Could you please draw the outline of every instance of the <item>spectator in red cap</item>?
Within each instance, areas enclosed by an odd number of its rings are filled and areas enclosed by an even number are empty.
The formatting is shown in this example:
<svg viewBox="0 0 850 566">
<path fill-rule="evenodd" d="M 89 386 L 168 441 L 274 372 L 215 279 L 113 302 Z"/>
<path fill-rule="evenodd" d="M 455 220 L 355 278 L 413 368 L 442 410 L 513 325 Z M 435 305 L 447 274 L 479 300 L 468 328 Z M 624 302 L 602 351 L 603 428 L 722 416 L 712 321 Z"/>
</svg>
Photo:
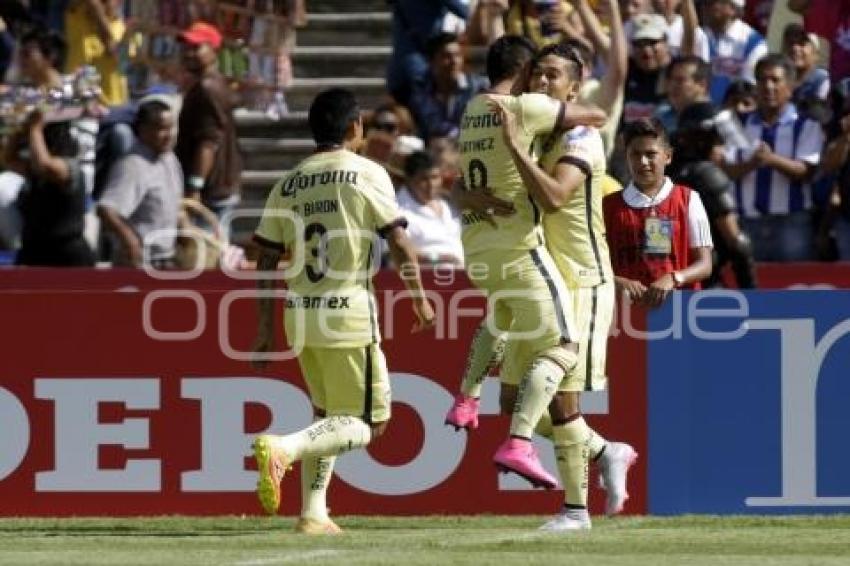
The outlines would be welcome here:
<svg viewBox="0 0 850 566">
<path fill-rule="evenodd" d="M 193 81 L 186 93 L 179 119 L 179 132 L 175 152 L 182 166 L 185 182 L 185 193 L 187 197 L 198 199 L 220 217 L 238 205 L 240 194 L 241 161 L 238 151 L 235 124 L 233 112 L 240 102 L 238 96 L 229 86 L 217 67 L 217 51 L 222 42 L 221 32 L 208 23 L 196 22 L 181 34 L 183 68 Z"/>
</svg>

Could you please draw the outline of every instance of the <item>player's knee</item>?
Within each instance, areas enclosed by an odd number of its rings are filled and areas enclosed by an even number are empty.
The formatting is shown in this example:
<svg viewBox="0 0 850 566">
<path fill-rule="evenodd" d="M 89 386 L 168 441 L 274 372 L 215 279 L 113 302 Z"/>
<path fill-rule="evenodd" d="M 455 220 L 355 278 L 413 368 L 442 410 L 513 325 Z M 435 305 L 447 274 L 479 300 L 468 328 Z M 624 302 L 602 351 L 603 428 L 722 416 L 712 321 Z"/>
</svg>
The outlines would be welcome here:
<svg viewBox="0 0 850 566">
<path fill-rule="evenodd" d="M 566 374 L 574 368 L 578 361 L 578 343 L 571 342 L 550 348 L 539 354 L 555 363 L 563 369 Z"/>
<path fill-rule="evenodd" d="M 501 414 L 506 415 L 512 415 L 517 396 L 517 386 L 502 384 L 500 391 L 500 399 L 499 397 Z"/>
</svg>

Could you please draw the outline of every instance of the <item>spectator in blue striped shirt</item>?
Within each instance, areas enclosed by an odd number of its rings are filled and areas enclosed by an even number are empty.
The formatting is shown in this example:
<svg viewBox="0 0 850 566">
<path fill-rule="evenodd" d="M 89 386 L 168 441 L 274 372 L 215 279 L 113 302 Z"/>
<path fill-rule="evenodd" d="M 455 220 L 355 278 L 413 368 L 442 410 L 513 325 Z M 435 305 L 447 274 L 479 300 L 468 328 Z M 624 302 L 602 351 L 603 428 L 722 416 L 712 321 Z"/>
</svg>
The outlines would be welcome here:
<svg viewBox="0 0 850 566">
<path fill-rule="evenodd" d="M 813 206 L 811 179 L 819 163 L 824 139 L 820 124 L 800 114 L 791 100 L 791 94 L 796 75 L 792 62 L 781 54 L 770 54 L 759 61 L 756 67 L 756 110 L 744 119 L 745 136 L 751 140 L 760 140 L 751 150 L 726 146 L 726 171 L 736 183 L 736 197 L 743 226 L 753 241 L 756 261 L 804 261 L 814 258 L 814 236 L 811 212 Z"/>
</svg>

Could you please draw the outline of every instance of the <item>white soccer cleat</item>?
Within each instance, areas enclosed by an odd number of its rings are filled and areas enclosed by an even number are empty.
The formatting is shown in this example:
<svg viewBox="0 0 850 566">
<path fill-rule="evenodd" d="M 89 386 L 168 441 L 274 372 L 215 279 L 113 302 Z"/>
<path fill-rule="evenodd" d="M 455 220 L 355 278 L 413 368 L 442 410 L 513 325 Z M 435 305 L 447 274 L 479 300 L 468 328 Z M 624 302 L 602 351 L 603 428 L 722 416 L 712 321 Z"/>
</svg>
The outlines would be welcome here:
<svg viewBox="0 0 850 566">
<path fill-rule="evenodd" d="M 629 468 L 638 460 L 638 454 L 630 444 L 618 442 L 608 442 L 604 451 L 597 463 L 600 469 L 600 486 L 607 491 L 606 504 L 606 515 L 612 516 L 622 512 L 625 503 L 629 497 L 627 490 L 627 479 Z"/>
<path fill-rule="evenodd" d="M 551 532 L 574 531 L 587 530 L 591 530 L 591 521 L 587 509 L 565 509 L 558 515 L 540 527 L 539 530 Z"/>
</svg>

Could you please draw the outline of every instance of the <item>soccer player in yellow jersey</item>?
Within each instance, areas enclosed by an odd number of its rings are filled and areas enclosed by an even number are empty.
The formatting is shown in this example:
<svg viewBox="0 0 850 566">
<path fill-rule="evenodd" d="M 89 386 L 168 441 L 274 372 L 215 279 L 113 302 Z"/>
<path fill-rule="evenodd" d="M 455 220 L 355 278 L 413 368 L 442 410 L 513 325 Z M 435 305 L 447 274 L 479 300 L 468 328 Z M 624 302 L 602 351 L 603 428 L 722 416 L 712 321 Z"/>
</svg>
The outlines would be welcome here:
<svg viewBox="0 0 850 566">
<path fill-rule="evenodd" d="M 529 149 L 535 137 L 582 122 L 601 124 L 605 118 L 600 110 L 559 102 L 543 94 L 510 95 L 534 51 L 526 39 L 514 36 L 503 36 L 492 45 L 487 55 L 487 71 L 492 87 L 488 93 L 478 95 L 469 102 L 462 117 L 459 141 L 462 171 L 467 186 L 472 189 L 488 187 L 494 198 L 510 204 L 513 214 L 497 217 L 468 211 L 463 214 L 463 241 L 467 270 L 473 283 L 488 294 L 488 318 L 497 331 L 506 331 L 508 340 L 517 342 L 517 359 L 503 370 L 514 384 L 521 384 L 513 409 L 510 436 L 497 450 L 493 460 L 500 469 L 517 473 L 536 485 L 552 488 L 558 483 L 541 465 L 531 442 L 534 427 L 548 408 L 558 382 L 577 363 L 578 339 L 574 326 L 571 301 L 554 263 L 544 244 L 541 226 L 541 212 L 529 195 L 503 136 L 500 116 L 491 106 L 496 100 L 516 117 L 518 142 Z M 473 350 L 480 348 L 479 340 L 493 333 L 479 333 L 473 343 Z"/>
<path fill-rule="evenodd" d="M 390 178 L 381 166 L 354 153 L 363 140 L 363 122 L 353 93 L 335 88 L 318 95 L 310 107 L 308 120 L 317 146 L 316 152 L 298 165 L 272 189 L 254 239 L 262 246 L 257 269 L 273 272 L 284 253 L 289 263 L 284 273 L 286 284 L 285 330 L 289 342 L 298 352 L 298 359 L 314 408 L 315 422 L 307 428 L 286 436 L 262 435 L 255 440 L 254 449 L 259 471 L 258 496 L 265 511 L 273 515 L 279 508 L 283 475 L 294 462 L 301 460 L 302 513 L 295 530 L 311 534 L 340 532 L 327 513 L 326 494 L 337 453 L 365 446 L 384 431 L 390 416 L 390 384 L 385 360 L 379 345 L 376 305 L 371 288 L 377 234 L 386 239 L 392 257 L 412 297 L 417 331 L 433 324 L 434 313 L 423 293 L 416 258 L 417 252 L 405 233 L 406 223 L 398 207 Z M 258 336 L 254 345 L 255 367 L 262 368 L 274 344 L 273 280 L 264 278 L 260 280 Z"/>
<path fill-rule="evenodd" d="M 515 116 L 502 108 L 500 113 L 512 155 L 532 195 L 544 210 L 543 225 L 547 245 L 572 296 L 579 341 L 579 363 L 559 384 L 556 399 L 562 411 L 561 419 L 554 423 L 544 414 L 535 431 L 553 440 L 559 468 L 565 488 L 565 511 L 544 526 L 548 531 L 591 527 L 586 509 L 588 456 L 594 458 L 599 465 L 604 487 L 608 490 L 607 513 L 614 514 L 621 510 L 626 496 L 626 474 L 636 455 L 631 447 L 623 443 L 607 442 L 587 426 L 579 413 L 579 391 L 604 389 L 606 344 L 614 306 L 613 277 L 605 239 L 601 205 L 606 160 L 601 138 L 596 128 L 578 127 L 568 131 L 558 131 L 543 139 L 541 166 L 537 166 L 518 140 Z M 579 88 L 582 62 L 573 50 L 563 45 L 545 47 L 534 59 L 530 90 L 549 94 L 553 98 L 567 102 L 574 99 Z M 516 396 L 516 385 L 503 381 L 501 397 L 504 411 Z M 511 343 L 504 354 L 506 368 L 521 356 L 515 355 L 516 343 Z M 465 395 L 477 395 L 481 373 L 464 390 Z"/>
</svg>

